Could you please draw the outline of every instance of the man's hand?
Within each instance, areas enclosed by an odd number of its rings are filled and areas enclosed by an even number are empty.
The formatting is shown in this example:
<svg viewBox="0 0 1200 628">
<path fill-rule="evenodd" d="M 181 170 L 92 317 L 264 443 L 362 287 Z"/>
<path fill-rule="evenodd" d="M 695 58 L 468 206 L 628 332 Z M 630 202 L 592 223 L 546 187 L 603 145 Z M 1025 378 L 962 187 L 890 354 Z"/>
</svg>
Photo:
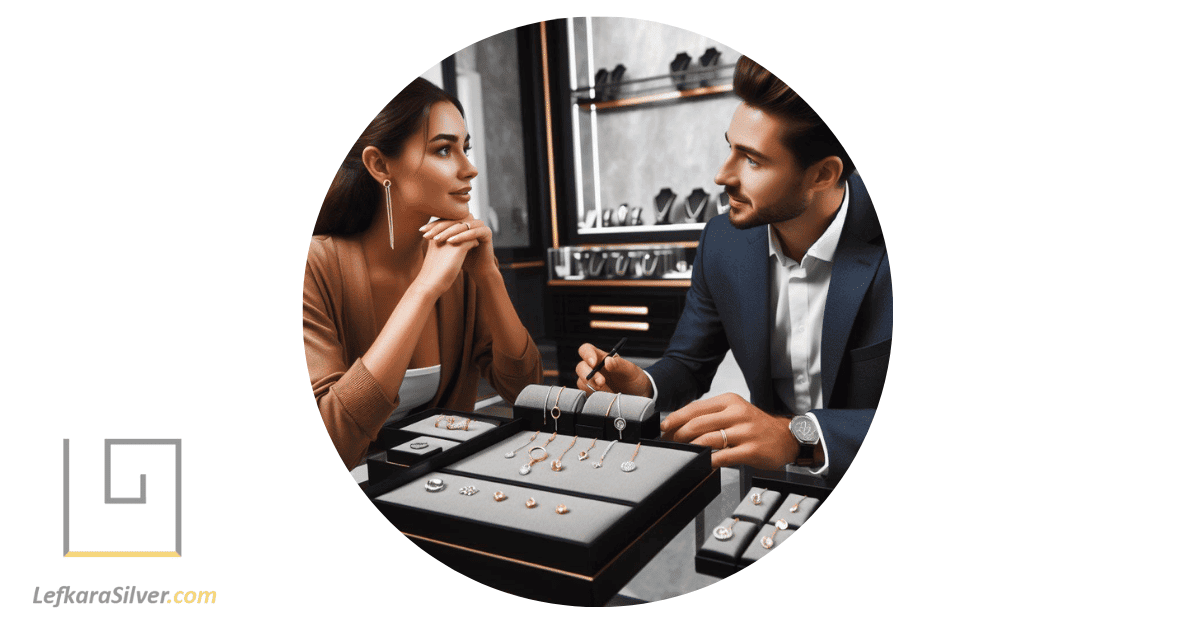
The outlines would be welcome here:
<svg viewBox="0 0 1200 628">
<path fill-rule="evenodd" d="M 712 459 L 714 467 L 746 464 L 761 469 L 777 469 L 795 460 L 799 452 L 799 444 L 789 430 L 790 417 L 780 417 L 768 414 L 751 404 L 741 396 L 734 393 L 726 393 L 709 399 L 696 401 L 667 416 L 661 423 L 662 438 L 675 441 L 704 445 L 714 448 Z M 724 441 L 720 432 L 721 428 L 725 430 L 729 446 L 723 449 Z"/>
<path fill-rule="evenodd" d="M 585 343 L 577 350 L 581 360 L 576 366 L 577 380 L 576 387 L 590 395 L 593 390 L 627 394 L 649 398 L 654 393 L 649 378 L 640 367 L 618 356 L 614 356 L 606 360 L 604 366 L 592 379 L 588 388 L 588 382 L 584 379 L 591 371 L 607 354 L 589 343 Z"/>
</svg>

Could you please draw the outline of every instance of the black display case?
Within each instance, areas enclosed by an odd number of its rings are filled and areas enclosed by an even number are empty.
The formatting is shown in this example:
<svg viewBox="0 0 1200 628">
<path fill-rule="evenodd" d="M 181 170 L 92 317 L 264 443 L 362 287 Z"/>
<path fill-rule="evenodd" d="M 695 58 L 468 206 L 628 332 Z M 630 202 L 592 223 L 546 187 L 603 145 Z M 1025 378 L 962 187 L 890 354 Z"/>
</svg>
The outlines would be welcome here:
<svg viewBox="0 0 1200 628">
<path fill-rule="evenodd" d="M 761 548 L 761 537 L 773 534 L 772 549 L 782 543 L 800 525 L 789 525 L 788 529 L 773 533 L 772 525 L 782 512 L 789 508 L 788 496 L 797 496 L 812 500 L 806 512 L 800 512 L 806 520 L 825 500 L 833 489 L 821 478 L 803 478 L 794 474 L 775 474 L 776 478 L 756 476 L 751 479 L 754 488 L 728 517 L 737 517 L 741 520 L 733 525 L 730 536 L 723 540 L 714 540 L 714 530 L 708 530 L 704 542 L 698 545 L 695 558 L 695 568 L 698 573 L 723 578 L 733 575 L 748 566 L 771 549 Z M 763 493 L 762 510 L 759 514 L 743 512 L 753 494 L 760 489 Z M 731 521 L 727 517 L 713 528 L 729 525 Z"/>
<path fill-rule="evenodd" d="M 368 462 L 374 472 L 365 491 L 382 514 L 417 545 L 452 568 L 497 589 L 536 600 L 577 605 L 601 605 L 608 601 L 720 492 L 719 474 L 712 469 L 710 448 L 651 440 L 605 443 L 600 438 L 568 433 L 577 422 L 560 421 L 560 431 L 547 438 L 540 413 L 517 412 L 513 419 L 433 409 L 389 426 L 400 447 L 416 438 L 427 438 L 429 420 L 439 414 L 490 421 L 489 427 L 443 451 L 416 459 L 406 466 L 388 461 L 388 451 L 375 454 Z M 551 471 L 549 458 L 534 464 L 532 473 L 517 472 L 523 460 L 506 454 L 526 455 L 536 440 L 564 463 L 562 472 Z M 436 477 L 446 488 L 436 491 L 425 490 L 425 483 Z M 637 460 L 634 471 L 622 470 L 622 462 Z M 568 506 L 566 515 L 555 512 L 558 504 Z M 605 452 L 608 457 L 599 468 L 593 466 Z M 525 507 L 529 497 L 535 498 L 536 507 Z M 582 451 L 591 451 L 586 460 L 579 459 Z M 496 500 L 496 491 L 504 493 L 504 500 Z"/>
</svg>

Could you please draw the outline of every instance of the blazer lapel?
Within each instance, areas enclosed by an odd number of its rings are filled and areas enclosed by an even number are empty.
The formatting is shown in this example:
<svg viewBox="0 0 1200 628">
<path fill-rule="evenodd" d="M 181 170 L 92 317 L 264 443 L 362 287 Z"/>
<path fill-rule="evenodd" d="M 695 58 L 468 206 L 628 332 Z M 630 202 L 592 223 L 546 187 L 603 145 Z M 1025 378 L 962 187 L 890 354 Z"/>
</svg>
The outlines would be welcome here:
<svg viewBox="0 0 1200 628">
<path fill-rule="evenodd" d="M 770 342 L 770 332 L 773 327 L 774 313 L 771 309 L 770 263 L 767 234 L 767 226 L 747 232 L 745 265 L 740 276 L 744 281 L 735 281 L 733 287 L 738 315 L 730 320 L 747 321 L 747 327 L 741 331 L 745 340 L 742 344 L 748 351 L 738 357 L 739 367 L 743 370 L 751 396 L 751 402 L 762 407 L 772 407 L 774 398 L 770 364 L 771 351 Z M 738 347 L 739 343 L 731 342 L 731 347 Z"/>
<path fill-rule="evenodd" d="M 884 247 L 868 242 L 880 235 L 878 220 L 869 196 L 857 174 L 850 179 L 851 199 L 845 226 L 835 254 L 825 310 L 821 344 L 822 395 L 826 403 L 831 398 L 837 375 L 846 351 L 850 333 L 865 294 L 883 257 Z"/>
</svg>

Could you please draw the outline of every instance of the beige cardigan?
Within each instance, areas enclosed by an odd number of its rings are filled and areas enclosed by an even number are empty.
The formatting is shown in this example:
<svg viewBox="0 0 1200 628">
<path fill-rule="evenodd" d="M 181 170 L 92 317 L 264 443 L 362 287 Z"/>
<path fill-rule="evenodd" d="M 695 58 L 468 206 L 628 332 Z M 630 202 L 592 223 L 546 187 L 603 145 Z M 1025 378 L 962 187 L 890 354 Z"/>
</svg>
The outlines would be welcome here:
<svg viewBox="0 0 1200 628">
<path fill-rule="evenodd" d="M 303 330 L 306 356 L 314 395 L 328 432 L 348 470 L 360 462 L 388 416 L 400 402 L 387 396 L 360 359 L 374 341 L 377 331 L 368 272 L 360 242 L 343 236 L 314 236 L 310 245 L 303 292 Z M 510 404 L 525 386 L 542 382 L 542 366 L 539 352 L 527 332 L 524 352 L 512 357 L 492 348 L 492 336 L 473 281 L 462 272 L 436 303 L 440 338 L 441 379 L 434 401 L 414 409 L 413 413 L 432 407 L 469 411 L 474 409 L 479 377 L 484 377 Z"/>
</svg>

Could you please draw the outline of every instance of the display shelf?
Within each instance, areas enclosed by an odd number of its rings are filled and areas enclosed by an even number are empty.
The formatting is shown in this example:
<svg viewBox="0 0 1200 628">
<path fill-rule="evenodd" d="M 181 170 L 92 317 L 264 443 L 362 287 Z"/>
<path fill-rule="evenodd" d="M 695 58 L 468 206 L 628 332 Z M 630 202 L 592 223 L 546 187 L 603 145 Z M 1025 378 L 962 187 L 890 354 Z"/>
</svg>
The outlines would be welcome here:
<svg viewBox="0 0 1200 628">
<path fill-rule="evenodd" d="M 576 103 L 579 107 L 589 107 L 597 111 L 601 111 L 673 101 L 727 93 L 733 90 L 732 84 L 726 84 L 679 90 L 675 90 L 620 98 L 612 100 L 597 101 L 591 100 L 583 100 Z"/>
<path fill-rule="evenodd" d="M 557 99 L 562 138 L 558 188 L 564 191 L 558 214 L 553 217 L 552 247 L 597 245 L 610 242 L 650 244 L 665 240 L 698 240 L 706 223 L 720 214 L 720 187 L 713 188 L 713 176 L 720 168 L 726 154 L 721 139 L 737 101 L 732 86 L 738 53 L 717 42 L 669 26 L 628 29 L 621 18 L 573 18 L 558 25 L 563 42 L 558 70 L 559 85 L 569 86 Z M 622 205 L 639 214 L 617 217 Z M 709 197 L 703 203 L 691 198 L 702 192 Z M 668 189 L 676 196 L 659 198 Z"/>
<path fill-rule="evenodd" d="M 578 106 L 600 111 L 709 96 L 731 92 L 734 65 L 728 64 L 723 66 L 699 67 L 672 73 L 584 87 L 572 92 L 574 103 Z M 597 92 L 623 93 L 617 98 L 595 98 Z M 690 87 L 678 88 L 682 85 L 697 84 Z"/>
<path fill-rule="evenodd" d="M 690 279 L 634 279 L 630 280 L 610 279 L 583 279 L 577 280 L 561 279 L 548 280 L 547 285 L 553 287 L 657 287 L 680 288 L 689 288 L 691 284 Z"/>
<path fill-rule="evenodd" d="M 707 223 L 686 223 L 684 224 L 670 224 L 643 226 L 592 227 L 578 228 L 577 233 L 583 235 L 620 234 L 641 233 L 657 233 L 677 231 L 690 232 L 701 232 Z"/>
</svg>

